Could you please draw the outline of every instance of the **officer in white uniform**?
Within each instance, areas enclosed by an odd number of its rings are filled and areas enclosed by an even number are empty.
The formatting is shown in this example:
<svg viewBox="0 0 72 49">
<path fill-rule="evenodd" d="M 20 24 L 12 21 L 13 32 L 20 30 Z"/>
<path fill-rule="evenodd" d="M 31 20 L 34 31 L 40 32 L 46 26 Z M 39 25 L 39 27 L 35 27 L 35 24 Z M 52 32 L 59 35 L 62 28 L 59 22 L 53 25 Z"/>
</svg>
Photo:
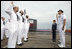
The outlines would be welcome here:
<svg viewBox="0 0 72 49">
<path fill-rule="evenodd" d="M 24 19 L 24 26 L 25 24 L 24 31 L 24 41 L 27 42 L 28 40 L 27 41 L 28 35 L 29 27 L 30 23 L 29 25 L 29 18 L 27 14 L 25 18 L 24 16 L 25 21 Z"/>
<path fill-rule="evenodd" d="M 5 32 L 5 21 L 4 23 L 5 18 L 3 17 L 1 17 L 1 40 L 3 40 Z"/>
<path fill-rule="evenodd" d="M 18 31 L 18 39 L 17 43 L 20 47 L 21 46 L 23 45 L 22 41 L 23 29 L 23 22 L 22 21 L 23 11 L 21 10 L 18 14 L 19 18 L 18 25 L 19 26 Z"/>
<path fill-rule="evenodd" d="M 13 5 L 13 2 L 11 2 L 11 4 L 9 8 L 7 8 L 5 12 L 8 14 L 9 14 L 10 18 L 10 22 L 9 29 L 10 33 L 8 41 L 8 48 L 15 48 L 16 46 L 17 34 L 18 34 L 17 31 L 18 24 L 17 19 L 17 15 L 16 14 L 18 11 L 19 10 L 18 7 Z"/>
<path fill-rule="evenodd" d="M 62 43 L 57 45 L 62 48 L 63 47 L 65 47 L 65 36 L 66 24 L 66 16 L 64 15 L 62 10 L 59 10 L 57 15 L 56 16 L 58 24 L 58 26 L 57 24 L 58 28 L 60 39 L 59 41 Z"/>
</svg>

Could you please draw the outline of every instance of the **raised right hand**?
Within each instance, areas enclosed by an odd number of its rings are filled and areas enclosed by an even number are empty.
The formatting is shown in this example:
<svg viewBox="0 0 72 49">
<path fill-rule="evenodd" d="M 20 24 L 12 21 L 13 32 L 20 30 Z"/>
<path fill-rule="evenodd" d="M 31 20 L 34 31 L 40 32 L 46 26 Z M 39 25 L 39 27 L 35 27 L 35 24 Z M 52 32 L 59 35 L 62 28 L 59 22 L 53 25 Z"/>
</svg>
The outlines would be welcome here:
<svg viewBox="0 0 72 49">
<path fill-rule="evenodd" d="M 13 6 L 13 1 L 11 3 Z"/>
</svg>

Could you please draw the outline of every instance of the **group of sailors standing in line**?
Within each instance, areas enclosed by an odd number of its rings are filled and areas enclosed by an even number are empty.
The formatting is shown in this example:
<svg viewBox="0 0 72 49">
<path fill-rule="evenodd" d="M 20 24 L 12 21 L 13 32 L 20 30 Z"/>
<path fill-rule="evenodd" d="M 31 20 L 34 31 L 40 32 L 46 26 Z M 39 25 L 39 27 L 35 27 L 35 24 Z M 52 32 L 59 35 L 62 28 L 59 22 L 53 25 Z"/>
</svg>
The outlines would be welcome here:
<svg viewBox="0 0 72 49">
<path fill-rule="evenodd" d="M 29 16 L 25 14 L 23 10 L 19 11 L 19 7 L 14 5 L 12 1 L 10 7 L 5 10 L 5 12 L 11 17 L 9 18 L 7 23 L 5 23 L 5 18 L 3 17 L 1 17 L 1 40 L 5 39 L 4 38 L 4 33 L 8 39 L 8 42 L 7 47 L 10 48 L 15 48 L 16 46 L 16 41 L 19 46 L 23 45 L 22 39 L 24 38 L 24 41 L 27 42 L 28 41 L 28 37 L 29 25 L 30 25 L 29 20 Z"/>
</svg>

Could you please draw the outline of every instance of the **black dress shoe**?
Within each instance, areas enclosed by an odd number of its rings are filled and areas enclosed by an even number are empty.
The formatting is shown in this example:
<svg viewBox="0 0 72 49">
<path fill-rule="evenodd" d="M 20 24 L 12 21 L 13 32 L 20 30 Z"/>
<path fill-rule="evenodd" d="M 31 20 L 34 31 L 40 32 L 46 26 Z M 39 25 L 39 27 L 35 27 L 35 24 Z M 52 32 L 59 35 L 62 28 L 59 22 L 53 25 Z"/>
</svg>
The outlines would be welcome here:
<svg viewBox="0 0 72 49">
<path fill-rule="evenodd" d="M 24 44 L 22 43 L 20 44 L 18 44 L 18 46 L 22 46 Z"/>
<path fill-rule="evenodd" d="M 3 41 L 5 39 L 0 40 Z"/>
<path fill-rule="evenodd" d="M 2 39 L 1 41 L 3 41 Z"/>
<path fill-rule="evenodd" d="M 28 39 L 27 37 L 26 39 Z"/>
<path fill-rule="evenodd" d="M 53 40 L 53 42 L 56 42 L 56 40 Z"/>
</svg>

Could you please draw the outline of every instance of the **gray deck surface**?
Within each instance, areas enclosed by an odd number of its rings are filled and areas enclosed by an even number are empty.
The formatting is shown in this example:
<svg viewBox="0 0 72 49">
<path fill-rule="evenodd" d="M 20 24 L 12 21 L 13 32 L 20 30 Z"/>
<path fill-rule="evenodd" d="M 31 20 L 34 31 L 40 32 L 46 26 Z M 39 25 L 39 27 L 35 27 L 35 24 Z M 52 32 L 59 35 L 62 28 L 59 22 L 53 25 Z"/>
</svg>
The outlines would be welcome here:
<svg viewBox="0 0 72 49">
<path fill-rule="evenodd" d="M 30 40 L 28 42 L 24 42 L 24 40 L 21 41 L 23 41 L 23 45 L 21 46 L 16 45 L 16 48 L 59 48 L 57 44 L 59 44 L 59 40 L 58 42 L 59 38 L 58 32 L 57 34 L 57 38 L 56 42 L 52 42 L 52 36 L 51 32 L 29 32 L 29 36 L 28 34 L 29 38 L 28 40 Z M 64 48 L 71 48 L 71 33 L 67 33 L 65 34 L 66 40 L 66 47 Z M 2 41 L 1 42 L 1 48 L 7 48 L 7 41 L 8 41 L 4 36 L 4 40 Z"/>
</svg>

